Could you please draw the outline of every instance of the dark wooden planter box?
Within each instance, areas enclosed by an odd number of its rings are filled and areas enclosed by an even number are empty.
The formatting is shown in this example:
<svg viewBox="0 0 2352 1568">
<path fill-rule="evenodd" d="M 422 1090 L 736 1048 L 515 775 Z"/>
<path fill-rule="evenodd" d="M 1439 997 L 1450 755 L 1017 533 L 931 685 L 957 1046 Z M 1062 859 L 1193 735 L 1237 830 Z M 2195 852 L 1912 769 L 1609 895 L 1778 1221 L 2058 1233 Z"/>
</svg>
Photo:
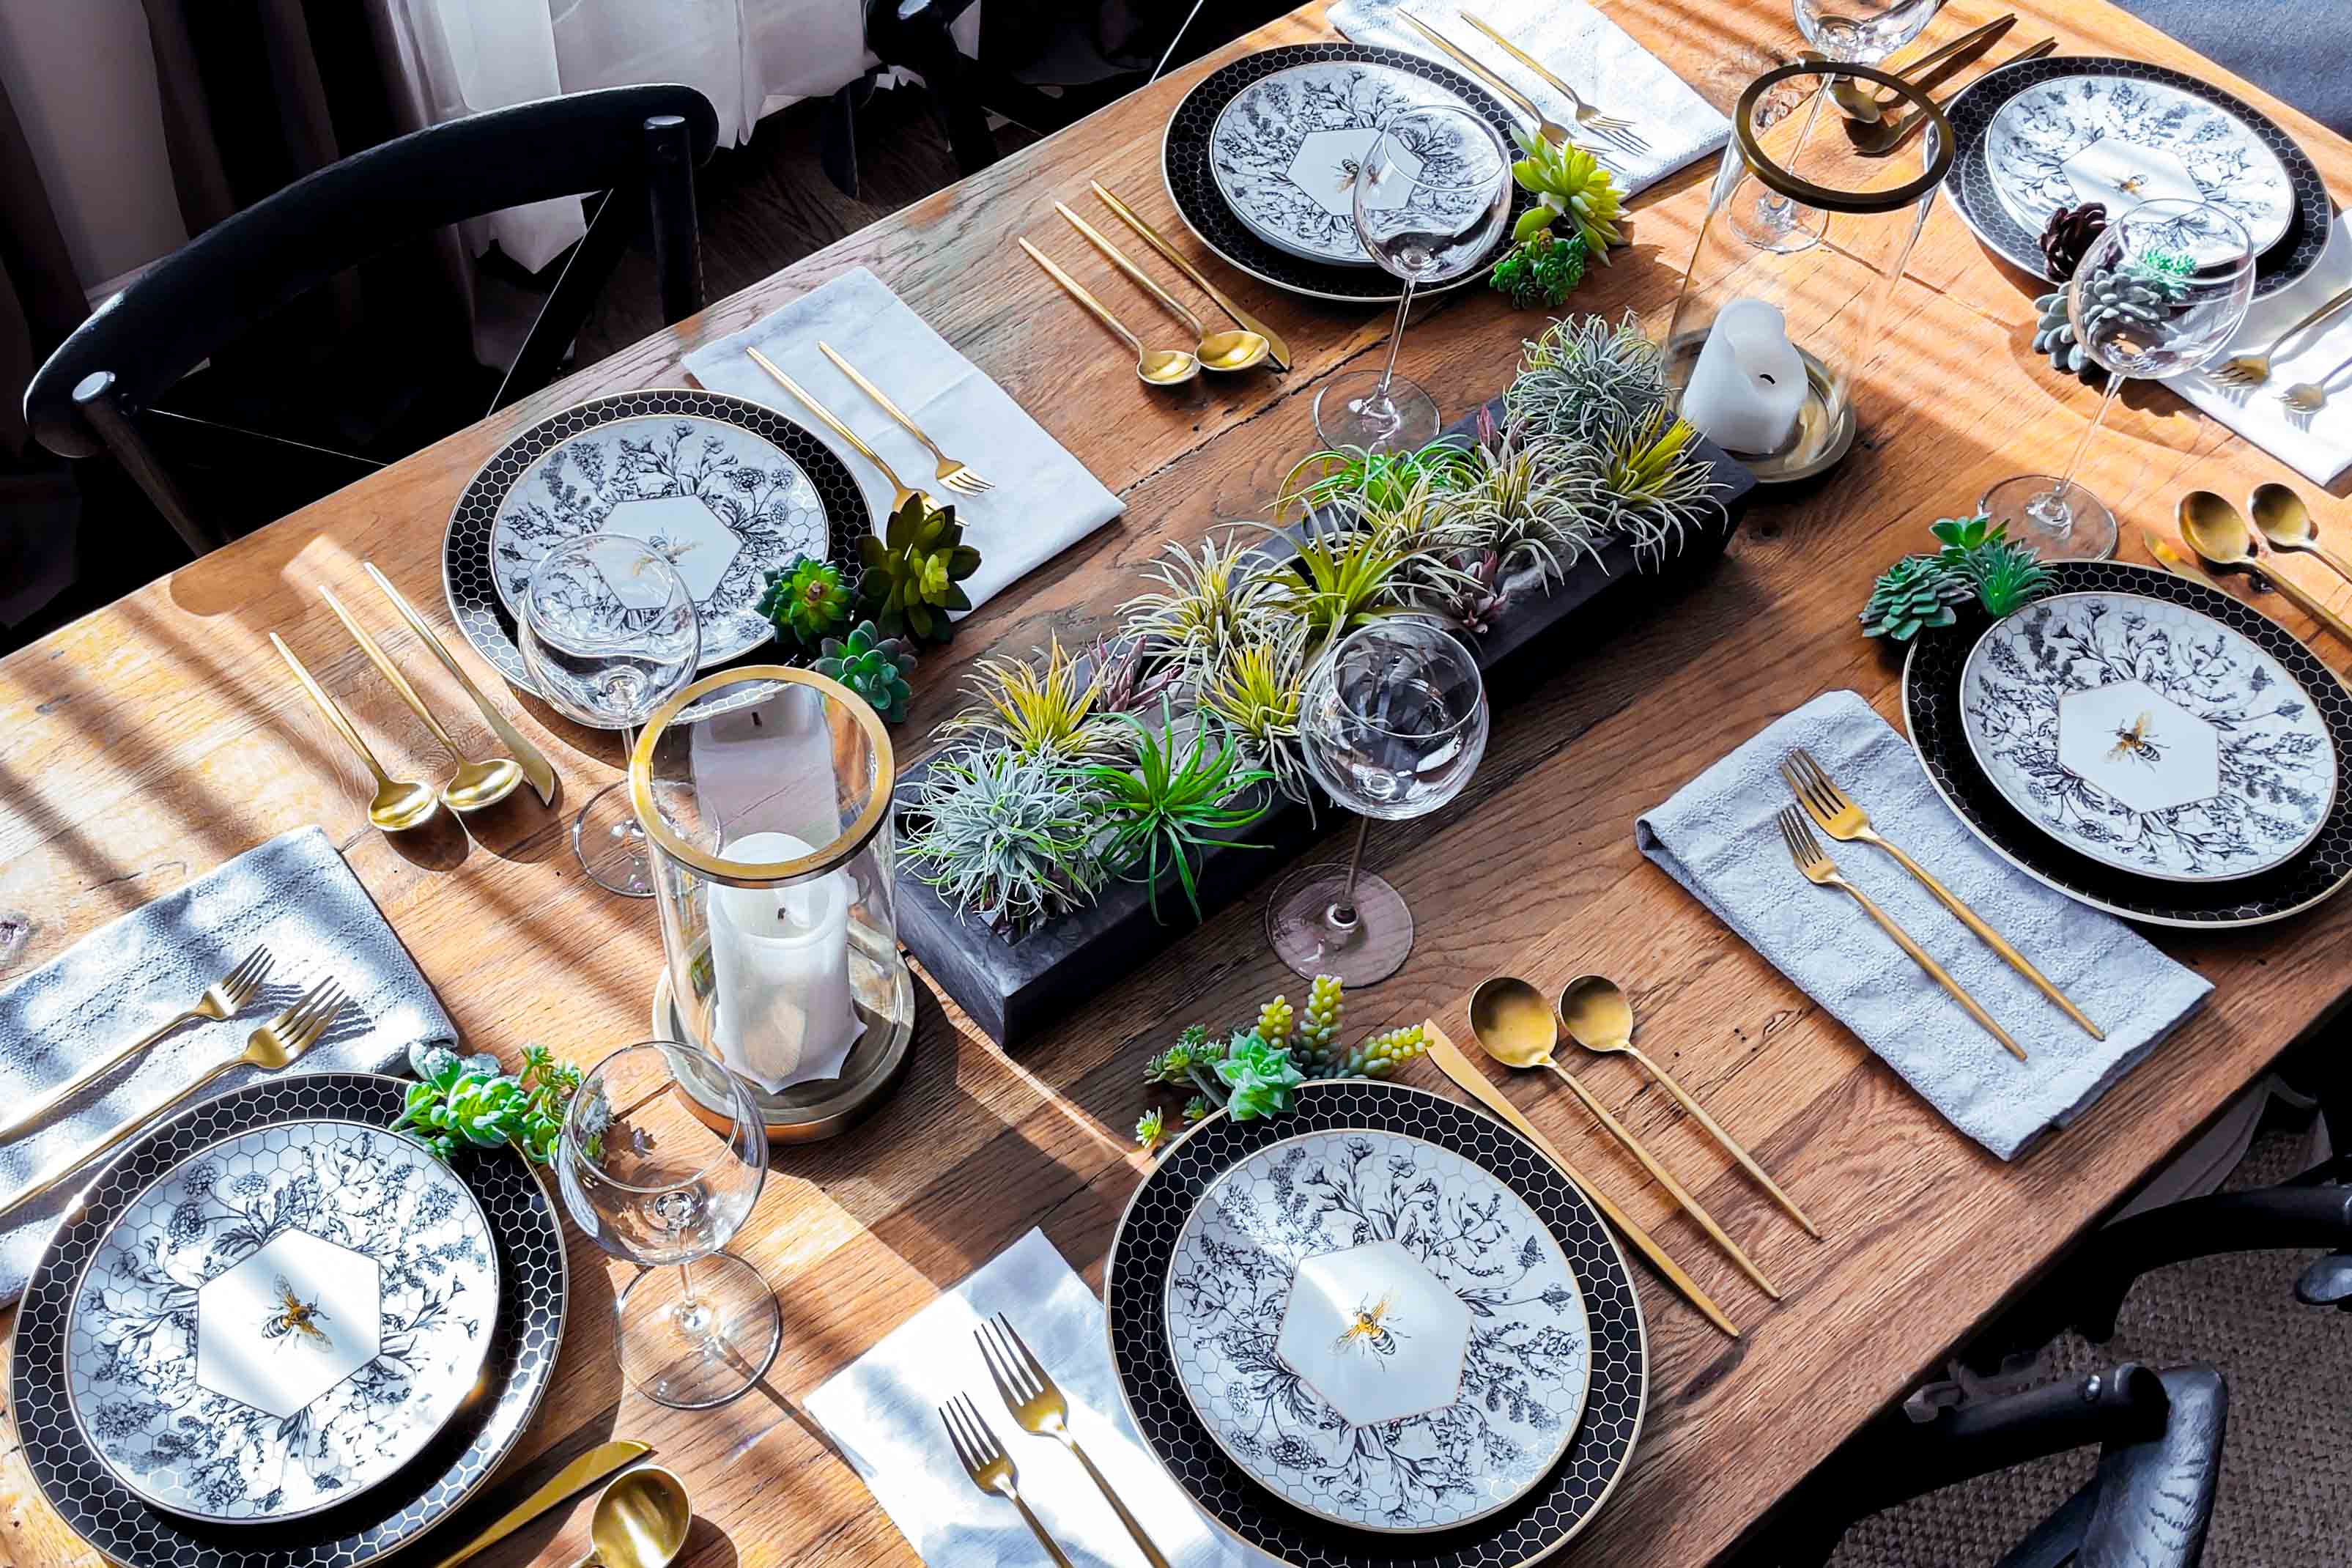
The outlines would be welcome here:
<svg viewBox="0 0 2352 1568">
<path fill-rule="evenodd" d="M 899 935 L 909 950 L 965 1011 L 1003 1047 L 1012 1048 L 1194 928 L 1192 913 L 1171 876 L 1163 880 L 1156 921 L 1143 883 L 1113 880 L 1094 903 L 1011 939 L 944 904 L 932 889 L 901 873 L 897 881 Z M 1476 645 L 1481 669 L 1491 679 L 1534 661 L 1532 654 L 1580 615 L 1596 613 L 1636 595 L 1658 595 L 1713 565 L 1736 527 L 1755 481 L 1748 470 L 1718 448 L 1701 444 L 1727 487 L 1725 526 L 1687 535 L 1681 552 L 1651 568 L 1638 564 L 1631 545 L 1612 542 L 1595 561 L 1581 561 L 1548 595 L 1517 596 Z M 1280 797 L 1271 812 L 1237 837 L 1265 848 L 1211 849 L 1196 872 L 1202 911 L 1220 909 L 1281 866 L 1319 830 L 1305 805 Z M 1324 828 L 1342 815 L 1327 806 L 1319 813 Z M 908 769 L 907 781 L 919 780 L 928 763 Z M 1475 416 L 1449 428 L 1468 435 Z"/>
</svg>

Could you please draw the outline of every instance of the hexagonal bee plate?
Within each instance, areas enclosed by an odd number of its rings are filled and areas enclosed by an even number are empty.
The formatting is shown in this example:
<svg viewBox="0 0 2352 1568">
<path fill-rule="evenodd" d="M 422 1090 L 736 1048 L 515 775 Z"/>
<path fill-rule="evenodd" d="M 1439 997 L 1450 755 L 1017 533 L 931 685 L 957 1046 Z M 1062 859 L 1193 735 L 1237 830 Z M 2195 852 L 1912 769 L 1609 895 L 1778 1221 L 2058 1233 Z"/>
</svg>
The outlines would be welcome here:
<svg viewBox="0 0 2352 1568">
<path fill-rule="evenodd" d="M 1408 1249 L 1391 1239 L 1310 1258 L 1297 1270 L 1276 1339 L 1276 1353 L 1337 1412 L 1356 1426 L 1381 1425 L 1449 1405 L 1457 1399 L 1472 1317 L 1469 1309 Z"/>
<path fill-rule="evenodd" d="M 283 1419 L 308 1405 L 375 1358 L 378 1352 L 380 1267 L 374 1258 L 299 1231 L 287 1231 L 197 1289 L 195 1381 L 198 1386 Z"/>
</svg>

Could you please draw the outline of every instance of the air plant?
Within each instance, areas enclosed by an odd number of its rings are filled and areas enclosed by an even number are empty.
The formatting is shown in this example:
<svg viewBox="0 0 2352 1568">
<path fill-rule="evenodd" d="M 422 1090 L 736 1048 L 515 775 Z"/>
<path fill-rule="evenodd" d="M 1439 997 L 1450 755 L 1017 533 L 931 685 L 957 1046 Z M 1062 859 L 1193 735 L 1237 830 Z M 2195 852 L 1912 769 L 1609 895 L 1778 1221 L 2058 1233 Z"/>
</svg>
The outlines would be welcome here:
<svg viewBox="0 0 2352 1568">
<path fill-rule="evenodd" d="M 1169 660 L 1149 658 L 1142 638 L 1108 634 L 1097 637 L 1085 657 L 1092 674 L 1096 712 L 1103 715 L 1140 712 L 1154 705 L 1177 681 L 1183 669 Z"/>
<path fill-rule="evenodd" d="M 900 845 L 900 864 L 918 880 L 938 891 L 947 903 L 1007 933 L 1093 902 L 1108 874 L 1099 844 L 1103 837 L 1102 795 L 1084 769 L 1055 755 L 1024 756 L 1001 748 L 942 755 L 925 772 L 908 809 L 913 828 Z"/>
<path fill-rule="evenodd" d="M 1306 632 L 1303 624 L 1292 621 L 1262 639 L 1226 645 L 1203 674 L 1198 687 L 1198 705 L 1246 743 L 1255 757 L 1272 775 L 1275 787 L 1291 800 L 1312 802 L 1312 789 L 1300 750 L 1298 718 L 1306 666 Z"/>
<path fill-rule="evenodd" d="M 1720 512 L 1719 496 L 1724 485 L 1714 478 L 1712 466 L 1693 448 L 1697 434 L 1696 427 L 1661 405 L 1611 444 L 1605 455 L 1601 497 L 1610 527 L 1631 537 L 1637 550 L 1664 553 L 1670 541 L 1678 545 L 1685 529 L 1701 524 Z"/>
<path fill-rule="evenodd" d="M 1171 709 L 1163 700 L 1159 731 L 1129 714 L 1118 718 L 1133 730 L 1134 767 L 1095 765 L 1083 775 L 1098 793 L 1097 815 L 1110 826 L 1106 859 L 1146 883 L 1154 920 L 1160 919 L 1156 892 L 1162 877 L 1171 868 L 1197 920 L 1204 918 L 1198 900 L 1195 861 L 1213 844 L 1231 842 L 1220 837 L 1259 820 L 1270 803 L 1259 788 L 1274 779 L 1270 771 L 1244 767 L 1237 741 L 1212 721 L 1196 721 L 1188 745 L 1179 753 Z"/>
<path fill-rule="evenodd" d="M 1433 489 L 1454 489 L 1470 477 L 1470 449 L 1455 439 L 1442 438 L 1414 451 L 1403 452 L 1328 449 L 1312 454 L 1295 467 L 1286 477 L 1274 507 L 1278 521 L 1338 505 L 1373 508 L 1391 506 L 1418 482 L 1425 479 Z"/>
<path fill-rule="evenodd" d="M 1076 762 L 1107 760 L 1119 752 L 1124 735 L 1094 710 L 1096 686 L 1079 676 L 1076 660 L 1061 647 L 1056 636 L 1048 648 L 1037 650 L 1041 663 L 1009 658 L 985 658 L 976 664 L 968 684 L 980 705 L 941 726 L 942 736 L 983 736 L 994 739 L 1024 757 L 1051 755 Z"/>
<path fill-rule="evenodd" d="M 1589 473 L 1580 473 L 1569 448 L 1574 444 L 1557 437 L 1514 433 L 1493 434 L 1475 450 L 1475 476 L 1452 500 L 1474 554 L 1468 571 L 1480 574 L 1478 557 L 1496 555 L 1496 564 L 1484 573 L 1486 587 L 1528 565 L 1539 566 L 1547 577 L 1559 579 L 1580 554 L 1597 555 L 1597 544 L 1607 531 L 1606 515 L 1595 502 L 1595 487 Z"/>
<path fill-rule="evenodd" d="M 1618 439 L 1671 401 L 1662 353 L 1630 311 L 1614 325 L 1596 314 L 1556 321 L 1524 345 L 1520 368 L 1505 397 L 1510 426 L 1524 433 L 1580 437 L 1606 445 Z"/>
<path fill-rule="evenodd" d="M 1281 600 L 1307 628 L 1310 653 L 1369 621 L 1393 615 L 1436 610 L 1460 584 L 1462 574 L 1423 531 L 1426 526 L 1443 526 L 1423 498 L 1402 510 L 1368 513 L 1356 524 L 1310 519 L 1303 525 L 1295 557 L 1276 570 L 1290 574 L 1296 583 Z"/>
<path fill-rule="evenodd" d="M 1283 616 L 1293 585 L 1265 570 L 1266 561 L 1256 546 L 1230 532 L 1223 538 L 1203 540 L 1194 553 L 1171 542 L 1162 556 L 1144 571 L 1162 587 L 1129 598 L 1122 607 L 1122 629 L 1149 653 L 1196 667 L 1223 644 L 1262 629 Z"/>
</svg>

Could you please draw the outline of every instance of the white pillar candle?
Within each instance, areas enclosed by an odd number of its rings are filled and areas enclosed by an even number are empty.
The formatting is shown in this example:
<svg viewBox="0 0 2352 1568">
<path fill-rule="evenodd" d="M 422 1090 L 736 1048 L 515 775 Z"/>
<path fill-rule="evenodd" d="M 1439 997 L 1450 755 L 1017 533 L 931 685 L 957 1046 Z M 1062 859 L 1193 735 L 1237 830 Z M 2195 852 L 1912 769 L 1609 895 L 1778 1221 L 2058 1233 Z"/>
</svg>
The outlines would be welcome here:
<svg viewBox="0 0 2352 1568">
<path fill-rule="evenodd" d="M 1779 451 L 1791 437 L 1808 389 L 1803 360 L 1787 336 L 1783 312 L 1762 299 L 1740 298 L 1728 302 L 1717 316 L 1700 352 L 1681 404 L 1681 415 L 1710 439 L 1733 453 L 1767 454 Z"/>
<path fill-rule="evenodd" d="M 839 869 L 781 889 L 741 889 L 713 882 L 708 888 L 714 993 L 713 1033 L 719 1054 L 730 1068 L 772 1092 L 807 1079 L 835 1076 L 864 1026 L 854 1007 L 848 968 L 849 878 Z M 736 862 L 770 863 L 813 854 L 813 847 L 792 834 L 762 831 L 727 845 L 723 854 Z"/>
</svg>

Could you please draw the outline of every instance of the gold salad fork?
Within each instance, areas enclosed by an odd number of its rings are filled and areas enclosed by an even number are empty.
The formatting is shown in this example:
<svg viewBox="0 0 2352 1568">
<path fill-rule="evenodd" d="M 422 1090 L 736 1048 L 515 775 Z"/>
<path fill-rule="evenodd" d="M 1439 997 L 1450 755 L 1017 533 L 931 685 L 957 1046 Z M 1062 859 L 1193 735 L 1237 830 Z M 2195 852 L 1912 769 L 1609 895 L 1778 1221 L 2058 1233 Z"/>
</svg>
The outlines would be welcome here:
<svg viewBox="0 0 2352 1568">
<path fill-rule="evenodd" d="M 2210 375 L 2218 384 L 2234 386 L 2257 386 L 2268 382 L 2273 366 L 2272 360 L 2284 343 L 2305 330 L 2341 311 L 2352 300 L 2352 288 L 2344 289 L 2281 332 L 2262 351 L 2234 356 Z"/>
<path fill-rule="evenodd" d="M 1573 145 L 1592 154 L 1605 167 L 1622 173 L 1619 165 L 1574 131 L 1545 116 L 1538 104 L 1485 65 L 1420 18 L 1402 9 L 1397 14 L 1465 69 L 1472 73 L 1535 121 L 1538 137 L 1556 147 Z"/>
<path fill-rule="evenodd" d="M 1969 1015 L 2020 1059 L 2026 1059 L 2026 1051 L 1879 906 L 1840 873 L 1834 862 L 1821 847 L 1803 811 L 1794 805 L 1780 811 L 1777 820 L 1791 857 L 1802 874 L 1818 885 L 1840 889 L 1847 892 L 1900 948 L 1969 1011 Z"/>
<path fill-rule="evenodd" d="M 958 1394 L 937 1409 L 961 1460 L 976 1487 L 999 1494 L 1013 1503 L 1057 1568 L 1073 1568 L 1068 1559 L 1021 1497 L 1015 1468 L 967 1395 Z"/>
<path fill-rule="evenodd" d="M 1166 1559 L 1068 1430 L 1066 1401 L 1055 1383 L 1002 1312 L 975 1330 L 975 1337 L 997 1388 L 1010 1414 L 1024 1431 L 1059 1440 L 1077 1459 L 1118 1516 L 1152 1568 L 1169 1568 Z"/>
<path fill-rule="evenodd" d="M 208 1082 L 239 1065 L 247 1065 L 274 1072 L 292 1065 L 324 1034 L 349 1004 L 349 997 L 337 982 L 331 979 L 320 982 L 303 996 L 251 1033 L 245 1051 L 219 1062 L 160 1103 L 122 1122 L 93 1144 L 69 1152 L 0 1201 L 0 1215 L 53 1189 L 79 1169 L 119 1146 L 156 1118 L 188 1099 Z"/>
<path fill-rule="evenodd" d="M 1790 752 L 1780 766 L 1782 778 L 1821 829 L 1838 841 L 1868 843 L 1884 850 L 1992 950 L 2095 1039 L 2105 1039 L 2104 1032 L 2018 950 L 1904 850 L 1874 831 L 1865 810 L 1842 790 L 1806 749 L 1800 748 Z"/>
<path fill-rule="evenodd" d="M 198 1001 L 191 1007 L 170 1017 L 153 1030 L 103 1060 L 90 1064 L 16 1110 L 0 1128 L 0 1138 L 10 1136 L 45 1119 L 51 1110 L 79 1089 L 129 1060 L 190 1022 L 224 1022 L 235 1016 L 259 990 L 275 962 L 266 946 L 258 946 L 219 981 L 206 988 Z"/>
<path fill-rule="evenodd" d="M 1617 143 L 1628 152 L 1639 155 L 1650 151 L 1648 142 L 1633 130 L 1633 121 L 1603 113 L 1584 100 L 1576 89 L 1479 16 L 1466 11 L 1456 11 L 1460 19 L 1489 38 L 1527 68 L 1565 96 L 1571 102 L 1573 117 L 1580 127 Z"/>
<path fill-rule="evenodd" d="M 978 495 L 993 489 L 993 484 L 967 465 L 948 456 L 927 434 L 884 393 L 828 344 L 820 340 L 817 346 L 826 358 L 899 425 L 917 438 L 938 460 L 936 480 L 947 488 L 967 495 Z"/>
</svg>

